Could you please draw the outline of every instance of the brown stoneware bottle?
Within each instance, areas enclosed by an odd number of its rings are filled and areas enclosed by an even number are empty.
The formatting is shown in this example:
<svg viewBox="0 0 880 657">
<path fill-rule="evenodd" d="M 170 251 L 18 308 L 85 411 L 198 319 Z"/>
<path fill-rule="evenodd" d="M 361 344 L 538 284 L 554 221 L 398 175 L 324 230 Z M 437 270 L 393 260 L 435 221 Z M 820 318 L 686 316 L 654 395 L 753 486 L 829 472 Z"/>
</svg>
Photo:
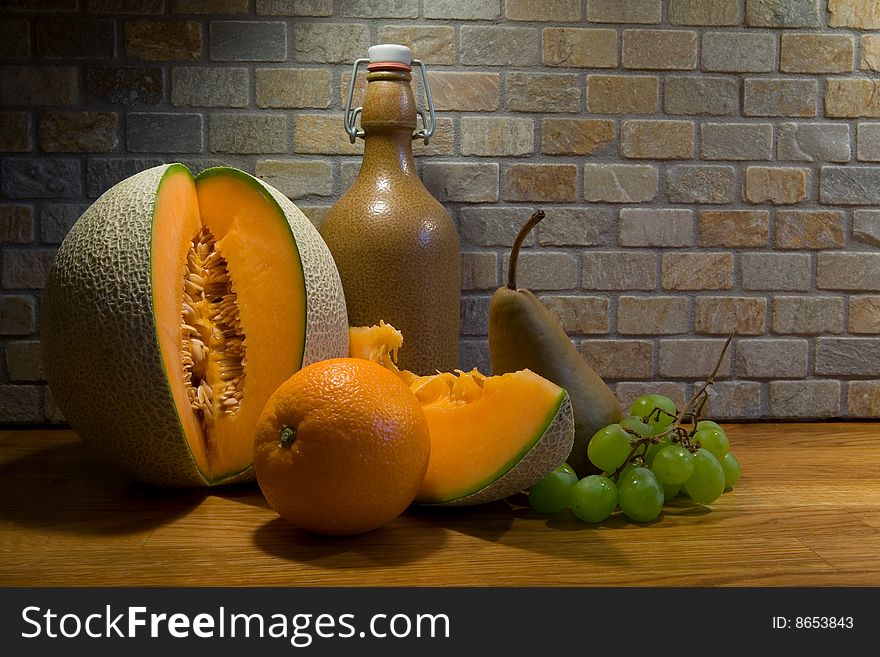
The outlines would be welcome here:
<svg viewBox="0 0 880 657">
<path fill-rule="evenodd" d="M 405 339 L 398 366 L 421 375 L 453 370 L 459 366 L 460 267 L 460 244 L 453 222 L 441 204 L 427 190 L 417 174 L 412 152 L 413 138 L 428 139 L 433 129 L 433 108 L 429 124 L 415 134 L 418 113 L 411 85 L 411 65 L 425 66 L 412 60 L 409 48 L 387 44 L 369 48 L 369 59 L 355 62 L 346 109 L 346 127 L 352 141 L 361 136 L 365 142 L 362 166 L 354 184 L 331 209 L 319 229 L 335 260 L 342 279 L 350 326 L 368 326 L 383 320 L 401 330 Z M 363 108 L 351 109 L 351 97 L 359 64 L 369 60 Z M 354 125 L 360 114 L 361 131 Z M 430 107 L 430 90 L 425 88 Z"/>
</svg>

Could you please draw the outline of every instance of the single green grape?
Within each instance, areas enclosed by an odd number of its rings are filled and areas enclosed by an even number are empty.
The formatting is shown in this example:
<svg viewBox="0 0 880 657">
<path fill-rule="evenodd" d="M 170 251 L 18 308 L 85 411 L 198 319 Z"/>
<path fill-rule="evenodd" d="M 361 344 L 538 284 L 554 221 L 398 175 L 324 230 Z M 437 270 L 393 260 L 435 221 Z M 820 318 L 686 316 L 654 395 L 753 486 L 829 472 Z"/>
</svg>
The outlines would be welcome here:
<svg viewBox="0 0 880 657">
<path fill-rule="evenodd" d="M 631 451 L 630 436 L 619 424 L 612 424 L 596 432 L 591 439 L 587 449 L 588 458 L 596 467 L 603 471 L 612 472 L 621 466 L 627 459 Z"/>
<path fill-rule="evenodd" d="M 658 453 L 665 448 L 673 444 L 670 438 L 667 437 L 659 440 L 659 442 L 650 444 L 647 449 L 645 456 L 645 460 L 649 468 L 653 463 L 655 458 Z"/>
<path fill-rule="evenodd" d="M 725 477 L 723 469 L 717 457 L 711 452 L 704 448 L 700 448 L 693 456 L 693 472 L 690 478 L 681 485 L 683 489 L 691 499 L 698 503 L 707 504 L 714 502 L 723 492 L 725 485 Z"/>
<path fill-rule="evenodd" d="M 732 452 L 728 451 L 720 461 L 725 477 L 725 489 L 732 489 L 739 480 L 741 473 L 741 467 L 739 462 L 735 455 Z"/>
<path fill-rule="evenodd" d="M 608 518 L 617 506 L 618 498 L 618 487 L 611 479 L 601 475 L 590 475 L 580 480 L 571 488 L 570 499 L 571 510 L 576 517 L 583 521 L 593 523 L 600 522 Z"/>
<path fill-rule="evenodd" d="M 652 427 L 652 435 L 656 435 L 671 426 L 677 414 L 677 410 L 673 401 L 667 396 L 656 394 L 647 394 L 639 397 L 632 402 L 628 414 L 643 418 L 648 418 L 647 423 Z"/>
<path fill-rule="evenodd" d="M 659 451 L 653 461 L 651 469 L 659 483 L 664 484 L 680 485 L 690 478 L 693 473 L 693 457 L 689 451 L 680 445 L 672 444 Z"/>
<path fill-rule="evenodd" d="M 729 441 L 723 429 L 707 427 L 696 431 L 691 439 L 699 445 L 699 446 L 706 449 L 711 452 L 720 460 L 729 450 Z"/>
<path fill-rule="evenodd" d="M 664 502 L 663 490 L 650 470 L 643 467 L 636 467 L 622 474 L 618 480 L 618 504 L 625 515 L 638 522 L 646 522 L 656 519 L 661 512 Z"/>
<path fill-rule="evenodd" d="M 652 436 L 652 429 L 649 424 L 642 422 L 641 418 L 637 416 L 631 415 L 620 421 L 620 426 L 631 432 L 637 437 L 645 438 Z"/>
<path fill-rule="evenodd" d="M 528 497 L 530 505 L 534 510 L 540 513 L 555 513 L 568 507 L 571 489 L 577 481 L 577 477 L 573 470 L 567 464 L 563 464 L 550 473 L 530 488 Z"/>
<path fill-rule="evenodd" d="M 664 504 L 674 498 L 679 494 L 681 486 L 680 485 L 662 484 L 664 499 Z"/>
<path fill-rule="evenodd" d="M 706 428 L 723 429 L 720 425 L 714 421 L 710 420 L 699 420 L 696 426 L 696 430 L 700 430 Z"/>
</svg>

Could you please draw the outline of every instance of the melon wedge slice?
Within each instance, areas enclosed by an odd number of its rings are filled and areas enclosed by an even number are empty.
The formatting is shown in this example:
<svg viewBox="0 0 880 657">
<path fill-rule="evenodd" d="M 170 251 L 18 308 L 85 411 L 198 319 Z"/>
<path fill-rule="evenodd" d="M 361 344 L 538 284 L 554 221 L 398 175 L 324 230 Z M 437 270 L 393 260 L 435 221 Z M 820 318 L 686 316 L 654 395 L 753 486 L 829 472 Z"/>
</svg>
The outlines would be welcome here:
<svg viewBox="0 0 880 657">
<path fill-rule="evenodd" d="M 340 279 L 328 249 L 308 219 L 281 193 L 246 173 L 230 168 L 208 169 L 195 179 L 183 165 L 175 164 L 148 169 L 117 184 L 98 199 L 75 224 L 59 249 L 46 283 L 41 340 L 49 385 L 58 406 L 79 436 L 117 466 L 143 482 L 166 486 L 202 486 L 252 479 L 253 439 L 257 418 L 273 390 L 306 363 L 347 354 L 347 321 Z"/>
<path fill-rule="evenodd" d="M 383 322 L 373 327 L 355 327 L 350 330 L 350 356 L 373 360 L 398 373 L 420 401 L 429 426 L 431 449 L 427 472 L 416 497 L 419 504 L 459 506 L 480 504 L 499 500 L 529 488 L 565 461 L 572 448 L 574 437 L 574 421 L 568 392 L 528 369 L 487 378 L 476 370 L 439 373 L 431 376 L 418 376 L 396 367 L 396 355 L 403 343 L 403 336 L 391 326 Z"/>
</svg>

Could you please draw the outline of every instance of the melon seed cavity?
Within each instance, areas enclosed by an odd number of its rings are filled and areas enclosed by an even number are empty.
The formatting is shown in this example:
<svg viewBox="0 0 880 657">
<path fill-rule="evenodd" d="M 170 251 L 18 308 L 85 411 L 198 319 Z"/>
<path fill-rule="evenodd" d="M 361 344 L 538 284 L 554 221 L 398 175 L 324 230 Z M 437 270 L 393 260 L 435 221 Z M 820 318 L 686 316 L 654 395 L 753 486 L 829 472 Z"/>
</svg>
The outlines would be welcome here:
<svg viewBox="0 0 880 657">
<path fill-rule="evenodd" d="M 206 425 L 211 425 L 220 415 L 237 413 L 243 396 L 246 358 L 246 340 L 240 319 L 236 293 L 228 273 L 227 262 L 216 249 L 214 235 L 203 226 L 189 248 L 183 283 L 181 357 L 187 394 L 192 408 L 201 418 Z"/>
</svg>

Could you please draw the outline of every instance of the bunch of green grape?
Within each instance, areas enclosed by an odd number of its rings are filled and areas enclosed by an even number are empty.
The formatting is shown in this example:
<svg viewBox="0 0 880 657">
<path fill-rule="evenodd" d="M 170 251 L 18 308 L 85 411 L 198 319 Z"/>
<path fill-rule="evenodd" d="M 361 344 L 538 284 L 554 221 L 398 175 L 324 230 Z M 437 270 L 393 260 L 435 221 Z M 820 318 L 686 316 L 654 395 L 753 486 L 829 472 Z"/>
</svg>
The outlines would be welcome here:
<svg viewBox="0 0 880 657">
<path fill-rule="evenodd" d="M 578 519 L 593 523 L 604 521 L 618 508 L 629 518 L 638 522 L 648 522 L 657 518 L 666 502 L 683 493 L 699 504 L 711 504 L 726 490 L 732 489 L 740 477 L 740 463 L 729 448 L 729 441 L 723 428 L 712 420 L 699 420 L 685 427 L 672 399 L 662 395 L 652 394 L 639 397 L 631 404 L 627 418 L 596 431 L 588 444 L 587 457 L 602 473 L 579 479 L 568 463 L 561 465 L 529 490 L 529 503 L 534 510 L 543 513 L 555 513 L 569 507 Z"/>
</svg>

